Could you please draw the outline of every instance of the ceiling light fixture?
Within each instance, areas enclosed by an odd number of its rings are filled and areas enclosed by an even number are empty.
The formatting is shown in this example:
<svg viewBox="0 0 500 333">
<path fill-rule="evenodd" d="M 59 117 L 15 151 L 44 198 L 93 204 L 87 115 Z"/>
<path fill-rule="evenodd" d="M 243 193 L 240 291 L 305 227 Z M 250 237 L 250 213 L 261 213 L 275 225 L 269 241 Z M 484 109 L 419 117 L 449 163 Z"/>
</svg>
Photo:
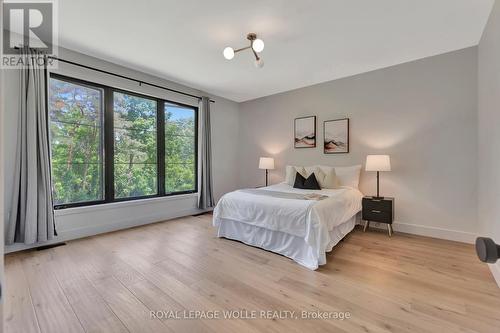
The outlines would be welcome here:
<svg viewBox="0 0 500 333">
<path fill-rule="evenodd" d="M 258 53 L 262 52 L 264 48 L 264 42 L 260 39 L 258 39 L 256 33 L 247 33 L 247 38 L 250 42 L 249 46 L 234 50 L 234 49 L 230 47 L 226 47 L 223 51 L 224 59 L 230 60 L 234 58 L 234 54 L 244 50 L 251 49 L 255 57 L 255 63 L 254 63 L 257 68 L 261 68 L 265 65 L 263 59 L 259 57 Z"/>
</svg>

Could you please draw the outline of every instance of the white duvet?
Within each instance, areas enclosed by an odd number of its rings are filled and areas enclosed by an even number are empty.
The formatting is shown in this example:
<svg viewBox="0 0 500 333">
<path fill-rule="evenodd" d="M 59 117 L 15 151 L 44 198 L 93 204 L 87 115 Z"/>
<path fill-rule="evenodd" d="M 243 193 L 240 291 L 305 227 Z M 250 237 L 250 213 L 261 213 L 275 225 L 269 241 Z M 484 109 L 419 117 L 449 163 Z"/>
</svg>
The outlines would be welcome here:
<svg viewBox="0 0 500 333">
<path fill-rule="evenodd" d="M 358 190 L 350 187 L 342 187 L 338 189 L 308 190 L 296 189 L 285 183 L 276 184 L 260 189 L 281 192 L 307 194 L 316 193 L 329 197 L 322 200 L 311 200 L 280 198 L 264 195 L 258 195 L 253 192 L 237 191 L 228 193 L 221 198 L 214 210 L 213 226 L 219 226 L 221 219 L 225 219 L 256 226 L 270 230 L 284 232 L 302 238 L 312 249 L 319 259 L 326 252 L 331 241 L 329 232 L 335 227 L 352 218 L 361 208 L 362 193 Z"/>
</svg>

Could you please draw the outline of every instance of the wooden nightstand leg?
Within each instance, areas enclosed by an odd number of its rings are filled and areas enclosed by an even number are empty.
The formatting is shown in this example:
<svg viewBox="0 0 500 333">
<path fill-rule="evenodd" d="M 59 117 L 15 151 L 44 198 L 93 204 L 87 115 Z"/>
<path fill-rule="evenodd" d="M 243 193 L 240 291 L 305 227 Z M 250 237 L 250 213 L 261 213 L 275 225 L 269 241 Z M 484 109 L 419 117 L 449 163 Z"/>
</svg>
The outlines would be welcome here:
<svg viewBox="0 0 500 333">
<path fill-rule="evenodd" d="M 365 223 L 363 231 L 366 232 L 366 231 L 369 227 L 370 222 L 369 221 L 365 221 Z"/>
<path fill-rule="evenodd" d="M 392 225 L 391 224 L 387 224 L 389 236 L 391 237 L 393 233 Z"/>
</svg>

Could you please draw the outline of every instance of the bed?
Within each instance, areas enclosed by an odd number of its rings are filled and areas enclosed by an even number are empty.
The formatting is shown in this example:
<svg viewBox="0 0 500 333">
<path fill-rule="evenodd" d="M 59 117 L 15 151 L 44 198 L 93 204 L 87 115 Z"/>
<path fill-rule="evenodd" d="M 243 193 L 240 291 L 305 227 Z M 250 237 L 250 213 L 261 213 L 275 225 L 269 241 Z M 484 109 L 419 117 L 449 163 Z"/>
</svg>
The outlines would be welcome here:
<svg viewBox="0 0 500 333">
<path fill-rule="evenodd" d="M 307 190 L 295 188 L 284 182 L 279 184 L 257 189 L 243 189 L 225 194 L 219 201 L 214 210 L 213 224 L 217 229 L 217 236 L 240 241 L 246 244 L 262 248 L 266 250 L 281 254 L 314 271 L 321 265 L 326 264 L 326 254 L 355 227 L 357 213 L 361 210 L 362 193 L 355 187 L 349 186 L 341 186 L 335 189 Z"/>
</svg>

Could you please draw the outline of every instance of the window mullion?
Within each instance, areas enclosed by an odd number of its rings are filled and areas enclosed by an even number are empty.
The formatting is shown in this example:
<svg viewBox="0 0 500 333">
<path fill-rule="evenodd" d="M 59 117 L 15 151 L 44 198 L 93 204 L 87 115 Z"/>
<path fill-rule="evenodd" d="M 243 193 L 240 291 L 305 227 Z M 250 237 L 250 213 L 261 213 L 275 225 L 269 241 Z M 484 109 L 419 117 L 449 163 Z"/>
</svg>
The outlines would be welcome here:
<svg viewBox="0 0 500 333">
<path fill-rule="evenodd" d="M 165 152 L 165 103 L 161 100 L 157 100 L 157 161 L 158 183 L 158 192 L 160 196 L 165 195 L 165 157 L 166 159 Z"/>
<path fill-rule="evenodd" d="M 114 104 L 113 95 L 113 90 L 110 88 L 105 88 L 105 120 L 104 124 L 105 144 L 105 202 L 114 202 L 114 131 L 114 117 L 113 102 Z"/>
</svg>

